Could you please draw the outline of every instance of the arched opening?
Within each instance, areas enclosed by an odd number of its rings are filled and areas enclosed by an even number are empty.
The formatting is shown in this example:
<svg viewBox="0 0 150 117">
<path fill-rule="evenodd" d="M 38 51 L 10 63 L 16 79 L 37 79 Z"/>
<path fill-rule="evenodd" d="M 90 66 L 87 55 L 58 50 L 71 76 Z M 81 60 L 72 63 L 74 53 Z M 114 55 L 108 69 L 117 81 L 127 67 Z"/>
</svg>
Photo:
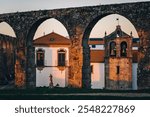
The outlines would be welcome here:
<svg viewBox="0 0 150 117">
<path fill-rule="evenodd" d="M 0 38 L 1 42 L 0 49 L 0 55 L 1 53 L 0 61 L 1 65 L 0 70 L 2 73 L 0 73 L 1 74 L 0 79 L 0 85 L 4 86 L 4 88 L 8 88 L 12 87 L 12 89 L 15 85 L 14 84 L 15 76 L 14 78 L 15 74 L 15 47 L 16 35 L 13 29 L 8 23 L 4 21 L 5 22 L 0 22 Z"/>
<path fill-rule="evenodd" d="M 117 55 L 121 52 L 119 48 L 120 48 L 113 40 L 116 38 L 122 38 L 122 36 L 127 35 L 129 35 L 127 37 L 131 37 L 133 45 L 135 45 L 130 48 L 132 48 L 132 52 L 136 54 L 136 59 L 137 57 L 137 51 L 138 53 L 137 49 L 135 53 L 134 48 L 138 48 L 138 42 L 134 42 L 137 40 L 135 39 L 139 40 L 139 38 L 136 30 L 131 22 L 126 18 L 120 15 L 116 14 L 107 14 L 105 15 L 96 17 L 87 27 L 84 33 L 82 42 L 83 50 L 83 58 L 82 79 L 83 87 L 88 88 L 90 87 L 95 89 L 100 89 L 107 88 L 106 81 L 107 83 L 107 78 L 106 74 L 109 74 L 109 71 L 105 70 L 110 66 L 105 65 L 109 63 L 106 62 L 106 58 L 111 57 L 116 57 L 114 56 L 120 57 Z M 137 74 L 137 61 L 135 60 L 132 64 L 132 89 L 137 89 L 137 75 L 134 74 Z M 118 73 L 119 70 L 117 66 L 118 66 L 117 64 L 114 68 L 116 71 L 116 67 L 118 70 L 114 73 Z M 106 43 L 108 44 L 110 45 L 106 45 Z M 119 51 L 117 49 L 118 47 Z M 134 56 L 133 59 L 135 58 Z M 84 75 L 87 74 L 89 75 Z"/>
<path fill-rule="evenodd" d="M 110 44 L 109 50 L 110 52 L 109 51 L 110 56 L 115 57 L 116 57 L 116 43 L 112 41 Z"/>
<path fill-rule="evenodd" d="M 51 81 L 53 81 L 53 87 L 63 87 L 67 86 L 69 61 L 69 50 L 70 42 L 68 33 L 66 29 L 62 23 L 56 19 L 54 18 L 43 18 L 34 23 L 34 24 L 30 30 L 28 36 L 27 49 L 28 47 L 27 54 L 31 57 L 27 58 L 27 82 L 30 86 L 32 85 L 28 82 L 32 83 L 34 86 L 39 87 L 48 87 L 50 82 Z M 52 79 L 53 80 L 50 80 L 50 75 Z"/>
<path fill-rule="evenodd" d="M 16 35 L 12 27 L 6 22 L 0 22 L 0 28 L 1 26 L 0 30 L 0 34 L 7 35 L 13 37 L 17 38 L 16 37 Z"/>
<path fill-rule="evenodd" d="M 121 52 L 121 57 L 127 57 L 127 43 L 125 42 L 121 42 L 120 47 L 121 47 L 120 54 Z"/>
</svg>

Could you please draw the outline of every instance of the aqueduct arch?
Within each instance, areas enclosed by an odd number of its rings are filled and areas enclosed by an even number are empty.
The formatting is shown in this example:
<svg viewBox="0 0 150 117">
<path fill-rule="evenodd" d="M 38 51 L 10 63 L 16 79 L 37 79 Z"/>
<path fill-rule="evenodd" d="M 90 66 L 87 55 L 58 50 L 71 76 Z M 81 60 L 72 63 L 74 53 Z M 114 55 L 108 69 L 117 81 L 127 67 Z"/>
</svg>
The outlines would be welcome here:
<svg viewBox="0 0 150 117">
<path fill-rule="evenodd" d="M 40 18 L 38 20 L 34 22 L 34 23 L 31 27 L 31 28 L 28 33 L 27 38 L 26 45 L 27 51 L 26 49 L 26 54 L 28 57 L 28 59 L 26 65 L 26 73 L 27 71 L 26 75 L 27 85 L 35 87 L 36 85 L 36 73 L 35 69 L 36 71 L 35 60 L 35 48 L 33 46 L 33 40 L 35 33 L 36 32 L 38 27 L 45 21 L 48 19 L 49 19 L 53 18 L 59 22 L 65 27 L 65 23 L 63 23 L 59 20 L 57 18 L 51 17 L 46 17 L 48 16 Z"/>
<path fill-rule="evenodd" d="M 91 70 L 90 59 L 90 48 L 88 44 L 88 40 L 90 36 L 90 34 L 92 30 L 98 21 L 102 20 L 101 19 L 106 17 L 110 15 L 116 15 L 112 13 L 108 13 L 101 15 L 97 16 L 91 20 L 91 21 L 85 29 L 85 30 L 82 41 L 83 51 L 83 62 L 82 71 L 83 69 L 82 74 L 82 79 L 83 87 L 89 87 L 90 89 L 91 85 L 90 87 L 91 81 L 91 74 L 90 70 L 91 72 L 90 68 Z M 127 19 L 125 20 L 129 20 L 127 18 L 123 16 L 125 18 Z M 118 15 L 122 16 L 123 15 L 117 14 Z M 130 23 L 134 26 L 131 22 L 130 20 Z M 87 86 L 85 85 L 89 84 L 89 86 Z"/>
<path fill-rule="evenodd" d="M 139 88 L 150 88 L 150 57 L 150 51 L 149 47 L 150 43 L 150 16 L 150 12 L 149 5 L 150 7 L 150 2 L 139 2 L 135 3 L 118 4 L 110 5 L 104 5 L 87 7 L 73 8 L 61 9 L 49 10 L 45 10 L 26 12 L 3 14 L 0 15 L 0 22 L 5 21 L 12 26 L 16 34 L 17 40 L 16 48 L 17 52 L 17 64 L 21 68 L 17 73 L 19 72 L 21 77 L 16 76 L 18 80 L 23 79 L 16 85 L 20 86 L 24 86 L 26 85 L 30 87 L 35 87 L 35 80 L 34 75 L 29 75 L 33 72 L 32 69 L 34 65 L 32 64 L 29 66 L 30 61 L 28 57 L 28 52 L 33 50 L 28 46 L 32 47 L 32 45 L 28 44 L 29 41 L 32 36 L 34 34 L 30 32 L 35 30 L 31 30 L 33 26 L 37 27 L 40 23 L 47 19 L 52 17 L 58 19 L 66 28 L 70 36 L 71 41 L 72 41 L 70 53 L 70 73 L 69 84 L 73 87 L 77 87 L 90 88 L 89 71 L 90 73 L 89 66 L 89 55 L 88 51 L 89 49 L 86 45 L 86 40 L 83 44 L 83 49 L 82 46 L 82 39 L 85 39 L 87 37 L 91 27 L 94 23 L 90 24 L 91 21 L 96 18 L 97 20 L 109 14 L 119 14 L 125 17 L 130 20 L 135 27 L 141 40 L 141 46 L 139 50 L 140 54 L 139 74 L 138 76 L 139 84 Z M 34 25 L 33 24 L 37 21 L 39 22 Z M 86 74 L 84 78 L 82 74 Z M 89 29 L 86 31 L 87 27 Z M 86 64 L 88 66 L 83 66 Z M 96 24 L 96 19 L 95 22 Z"/>
</svg>

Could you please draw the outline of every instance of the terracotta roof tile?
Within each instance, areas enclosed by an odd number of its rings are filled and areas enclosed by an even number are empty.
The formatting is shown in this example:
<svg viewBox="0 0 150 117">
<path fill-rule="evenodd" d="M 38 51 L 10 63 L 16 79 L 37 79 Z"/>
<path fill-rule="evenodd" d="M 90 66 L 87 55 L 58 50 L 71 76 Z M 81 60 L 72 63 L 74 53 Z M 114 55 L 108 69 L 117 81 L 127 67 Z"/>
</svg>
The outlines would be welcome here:
<svg viewBox="0 0 150 117">
<path fill-rule="evenodd" d="M 103 40 L 97 41 L 93 40 L 95 41 L 89 40 L 88 43 L 90 45 L 103 45 L 104 43 L 104 41 Z"/>
<path fill-rule="evenodd" d="M 91 60 L 91 62 L 96 63 L 103 63 L 104 61 L 105 53 L 104 52 L 106 51 L 102 50 L 91 50 L 90 54 Z M 133 58 L 132 59 L 133 63 L 137 63 L 138 61 L 138 51 L 137 50 L 133 50 L 132 52 Z"/>
<path fill-rule="evenodd" d="M 98 63 L 103 63 L 104 62 L 104 58 L 105 54 L 104 56 L 104 50 L 91 50 L 90 54 L 91 60 L 91 62 Z"/>
<path fill-rule="evenodd" d="M 53 32 L 49 34 L 38 38 L 33 41 L 33 44 L 36 45 L 70 45 L 71 41 L 67 38 L 60 35 L 54 32 Z"/>
</svg>

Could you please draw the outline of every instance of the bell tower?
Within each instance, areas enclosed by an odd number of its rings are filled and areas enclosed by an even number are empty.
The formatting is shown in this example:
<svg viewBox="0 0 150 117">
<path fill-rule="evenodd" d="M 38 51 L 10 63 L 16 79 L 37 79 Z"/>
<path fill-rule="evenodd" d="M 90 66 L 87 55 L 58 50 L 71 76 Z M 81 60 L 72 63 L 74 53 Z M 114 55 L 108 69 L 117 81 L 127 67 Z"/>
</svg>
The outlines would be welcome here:
<svg viewBox="0 0 150 117">
<path fill-rule="evenodd" d="M 116 29 L 114 32 L 107 36 L 105 36 L 105 71 L 105 75 L 106 89 L 119 90 L 124 90 L 131 89 L 132 87 L 132 51 L 132 36 L 130 36 L 121 30 L 121 26 L 119 25 L 117 25 Z"/>
</svg>

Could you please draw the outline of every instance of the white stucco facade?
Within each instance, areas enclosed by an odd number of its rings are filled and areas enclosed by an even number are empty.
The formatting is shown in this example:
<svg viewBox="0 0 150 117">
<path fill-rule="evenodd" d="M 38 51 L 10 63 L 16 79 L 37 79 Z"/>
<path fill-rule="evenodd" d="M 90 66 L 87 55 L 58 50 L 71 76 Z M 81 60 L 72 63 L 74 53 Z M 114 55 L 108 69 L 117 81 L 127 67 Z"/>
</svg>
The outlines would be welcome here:
<svg viewBox="0 0 150 117">
<path fill-rule="evenodd" d="M 35 47 L 35 53 L 36 55 L 36 51 L 39 49 L 41 49 L 45 51 L 45 56 L 44 65 L 47 66 L 57 66 L 58 64 L 58 51 L 61 49 L 65 50 L 66 54 L 66 63 L 68 66 L 69 62 L 69 58 L 68 54 L 69 52 L 67 47 Z M 35 60 L 36 62 L 36 59 Z"/>
<path fill-rule="evenodd" d="M 104 63 L 91 63 L 91 66 L 93 66 L 93 72 L 91 74 L 91 88 L 94 89 L 101 89 L 105 88 L 105 67 Z M 138 65 L 137 63 L 133 63 L 132 66 L 132 90 L 136 90 L 138 89 L 137 84 L 137 71 Z"/>
<path fill-rule="evenodd" d="M 89 45 L 90 49 L 93 50 L 104 50 L 104 45 L 93 45 L 96 47 L 92 47 L 92 45 Z"/>
<path fill-rule="evenodd" d="M 59 87 L 65 87 L 67 86 L 68 74 L 69 59 L 68 56 L 69 50 L 68 52 L 68 47 L 35 47 L 35 54 L 38 49 L 40 49 L 44 50 L 45 54 L 44 55 L 44 65 L 45 67 L 41 70 L 40 71 L 37 67 L 36 70 L 36 87 L 42 87 L 47 86 L 45 87 L 49 86 L 49 75 L 52 74 L 53 78 L 53 82 L 54 86 L 59 85 Z M 63 67 L 58 67 L 58 51 L 61 49 L 65 50 L 65 58 L 66 66 L 62 68 Z M 35 58 L 35 62 L 36 64 L 36 60 Z"/>
<path fill-rule="evenodd" d="M 69 57 L 69 51 L 68 47 L 35 47 L 35 55 L 36 57 L 36 52 L 39 48 L 40 49 L 44 50 L 45 54 L 44 59 L 44 63 L 45 67 L 41 70 L 40 71 L 37 67 L 36 70 L 36 87 L 44 87 L 44 86 L 48 87 L 50 82 L 49 79 L 49 75 L 52 74 L 53 78 L 53 82 L 54 86 L 59 85 L 59 87 L 67 87 L 68 85 L 68 75 Z M 91 88 L 94 89 L 104 89 L 105 87 L 105 64 L 103 63 L 91 63 L 91 66 L 93 66 L 93 71 L 91 74 Z M 133 90 L 137 90 L 137 69 L 138 65 L 137 63 L 133 63 L 132 66 L 132 88 Z M 66 67 L 63 67 L 63 69 L 59 67 L 58 66 L 58 51 L 61 49 L 65 50 L 66 55 L 65 58 L 66 63 Z M 95 48 L 100 50 L 103 48 Z M 35 62 L 36 64 L 36 60 L 35 58 Z"/>
<path fill-rule="evenodd" d="M 138 89 L 137 84 L 137 72 L 138 64 L 137 63 L 133 63 L 132 66 L 132 88 L 133 90 L 137 90 Z"/>
<path fill-rule="evenodd" d="M 66 87 L 67 85 L 67 79 L 68 81 L 67 74 L 68 68 L 66 68 L 62 71 L 60 70 L 56 67 L 45 67 L 44 69 L 40 71 L 41 70 L 36 69 L 36 77 L 37 75 L 36 80 L 36 87 L 42 87 L 46 86 L 47 88 L 49 85 L 49 81 L 50 83 L 49 79 L 49 75 L 52 74 L 53 78 L 53 84 L 55 87 L 58 83 L 59 85 L 59 87 Z"/>
<path fill-rule="evenodd" d="M 91 74 L 91 88 L 94 89 L 103 89 L 105 86 L 105 67 L 104 63 L 91 63 L 91 64 L 93 67 L 93 72 Z"/>
</svg>

